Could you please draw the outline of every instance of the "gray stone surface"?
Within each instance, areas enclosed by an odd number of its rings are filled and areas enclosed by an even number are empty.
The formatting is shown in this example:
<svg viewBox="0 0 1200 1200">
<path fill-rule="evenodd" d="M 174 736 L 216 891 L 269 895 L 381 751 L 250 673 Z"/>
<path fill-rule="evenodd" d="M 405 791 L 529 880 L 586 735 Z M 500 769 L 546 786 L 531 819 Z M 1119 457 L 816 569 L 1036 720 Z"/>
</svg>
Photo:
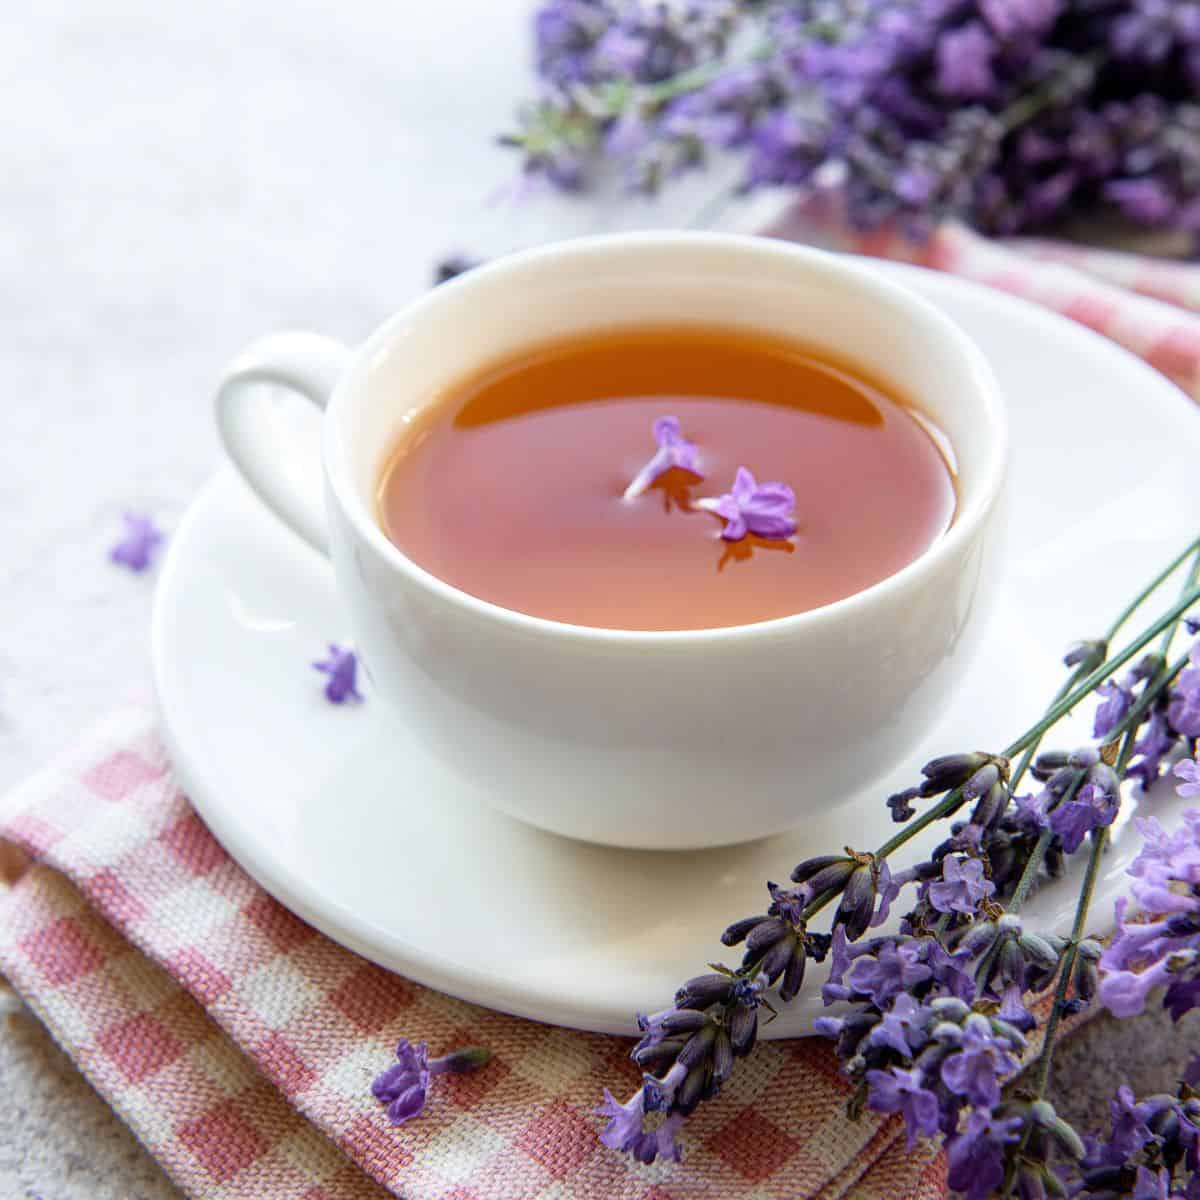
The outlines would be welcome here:
<svg viewBox="0 0 1200 1200">
<path fill-rule="evenodd" d="M 497 210 L 484 199 L 509 176 L 511 161 L 489 143 L 525 86 L 525 0 L 216 0 L 191 6 L 150 0 L 43 0 L 7 10 L 0 45 L 0 158 L 5 174 L 0 196 L 0 545 L 0 791 L 27 774 L 106 709 L 148 693 L 146 634 L 152 582 L 110 568 L 103 557 L 124 506 L 151 509 L 170 525 L 217 462 L 208 397 L 220 366 L 248 337 L 283 326 L 309 326 L 353 340 L 426 286 L 433 258 L 456 247 L 487 254 L 548 237 L 625 225 L 677 223 L 698 209 L 701 193 L 676 193 L 665 208 L 626 206 L 618 216 L 583 201 Z M 164 1199 L 177 1193 L 23 1009 L 6 995 L 0 1027 L 0 1197 Z M 1097 1026 L 1066 1051 L 1058 1086 L 1079 1115 L 1093 1115 L 1118 1076 L 1165 1087 L 1183 1056 L 1182 1040 L 1159 1020 Z"/>
</svg>

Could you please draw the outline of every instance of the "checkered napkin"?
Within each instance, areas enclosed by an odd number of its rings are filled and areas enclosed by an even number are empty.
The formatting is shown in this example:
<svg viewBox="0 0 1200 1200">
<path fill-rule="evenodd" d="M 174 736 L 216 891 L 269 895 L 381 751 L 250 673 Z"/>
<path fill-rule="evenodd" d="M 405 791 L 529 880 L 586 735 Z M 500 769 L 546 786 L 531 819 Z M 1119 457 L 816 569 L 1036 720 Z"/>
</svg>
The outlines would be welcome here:
<svg viewBox="0 0 1200 1200">
<path fill-rule="evenodd" d="M 544 1027 L 476 1008 L 387 973 L 324 938 L 275 903 L 232 862 L 204 827 L 174 782 L 150 716 L 131 712 L 109 720 L 75 757 L 26 784 L 0 810 L 0 836 L 28 857 L 0 904 L 0 968 L 98 1090 L 186 1192 L 210 1200 L 358 1200 L 395 1194 L 410 1200 L 785 1200 L 920 1200 L 945 1196 L 945 1161 L 924 1146 L 907 1154 L 899 1123 L 869 1113 L 856 1123 L 844 1119 L 846 1088 L 825 1042 L 766 1043 L 736 1072 L 717 1103 L 706 1105 L 686 1124 L 683 1164 L 639 1165 L 600 1146 L 594 1108 L 602 1087 L 632 1091 L 638 1081 L 622 1040 Z M 852 238 L 831 211 L 812 204 L 794 208 L 767 233 L 929 265 L 1005 289 L 1079 320 L 1135 351 L 1200 400 L 1200 268 L 1041 242 L 996 243 L 946 225 L 920 250 L 887 233 Z M 425 1115 L 402 1128 L 390 1127 L 368 1088 L 401 1036 L 428 1041 L 434 1055 L 471 1042 L 491 1047 L 495 1059 L 478 1075 L 437 1077 Z"/>
<path fill-rule="evenodd" d="M 835 198 L 823 195 L 793 206 L 763 231 L 769 235 L 873 256 L 917 263 L 1007 291 L 1076 320 L 1119 343 L 1167 375 L 1195 399 L 1200 400 L 1200 266 L 1126 253 L 1031 239 L 990 240 L 954 223 L 940 226 L 924 245 L 916 245 L 888 228 L 868 234 L 849 233 Z"/>
<path fill-rule="evenodd" d="M 624 1039 L 546 1027 L 463 1003 L 384 971 L 321 936 L 270 898 L 226 855 L 179 791 L 150 715 L 136 711 L 110 718 L 75 755 L 21 787 L 0 809 L 0 836 L 29 858 L 0 903 L 0 968 L 72 1059 L 185 1192 L 205 1200 L 364 1200 L 394 1194 L 409 1200 L 820 1200 L 932 1200 L 945 1196 L 945 1161 L 924 1146 L 908 1154 L 898 1121 L 868 1113 L 856 1123 L 845 1117 L 846 1088 L 827 1044 L 815 1039 L 765 1043 L 734 1074 L 718 1101 L 704 1106 L 686 1124 L 683 1162 L 642 1166 L 599 1145 L 595 1107 L 602 1088 L 631 1093 L 639 1082 Z M 402 1127 L 391 1127 L 368 1088 L 402 1036 L 428 1041 L 433 1055 L 470 1043 L 488 1046 L 495 1058 L 477 1075 L 436 1077 L 425 1114 Z"/>
</svg>

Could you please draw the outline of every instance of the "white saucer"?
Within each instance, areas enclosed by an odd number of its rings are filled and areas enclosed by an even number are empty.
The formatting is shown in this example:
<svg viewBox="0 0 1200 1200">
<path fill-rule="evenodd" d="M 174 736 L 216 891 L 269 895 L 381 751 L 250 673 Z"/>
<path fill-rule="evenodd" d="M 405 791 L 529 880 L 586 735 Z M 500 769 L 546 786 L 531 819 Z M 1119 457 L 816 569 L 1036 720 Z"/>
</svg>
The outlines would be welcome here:
<svg viewBox="0 0 1200 1200">
<path fill-rule="evenodd" d="M 309 662 L 348 634 L 326 562 L 275 523 L 231 474 L 223 473 L 204 488 L 175 534 L 159 585 L 153 624 L 154 670 L 166 737 L 190 799 L 231 854 L 278 899 L 335 940 L 412 979 L 481 1004 L 543 1021 L 607 1032 L 633 1032 L 633 1014 L 668 1004 L 677 985 L 713 960 L 735 958 L 717 939 L 727 922 L 763 910 L 765 879 L 785 880 L 797 860 L 850 845 L 871 849 L 893 833 L 881 788 L 789 834 L 732 849 L 674 854 L 603 849 L 547 835 L 493 812 L 451 779 L 406 732 L 403 716 L 369 697 L 362 706 L 330 707 Z M 1014 447 L 1010 539 L 998 614 L 958 701 L 941 726 L 893 775 L 896 789 L 913 781 L 920 763 L 937 753 L 1001 746 L 1028 725 L 1064 677 L 1058 658 L 1071 639 L 1100 633 L 1127 595 L 1190 537 L 1200 504 L 1200 418 L 1186 398 L 1152 369 L 1084 328 L 993 291 L 911 267 L 877 265 L 944 308 L 976 337 L 994 363 L 1009 399 Z M 1137 839 L 1119 829 L 1096 896 L 1096 924 L 1103 927 Z M 768 1037 L 804 1034 L 819 1007 L 816 970 L 805 993 L 764 1030 Z M 1066 928 L 1074 897 L 1059 885 L 1041 892 L 1026 910 L 1041 927 Z M 1161 785 L 1151 805 L 1169 821 L 1185 805 Z"/>
</svg>

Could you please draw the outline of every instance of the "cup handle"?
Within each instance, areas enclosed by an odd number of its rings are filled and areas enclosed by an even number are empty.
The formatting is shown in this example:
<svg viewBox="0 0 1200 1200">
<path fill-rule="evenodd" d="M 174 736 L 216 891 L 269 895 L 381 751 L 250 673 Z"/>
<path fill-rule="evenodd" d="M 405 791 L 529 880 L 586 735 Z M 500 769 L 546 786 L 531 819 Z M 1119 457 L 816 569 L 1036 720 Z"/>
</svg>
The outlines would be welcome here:
<svg viewBox="0 0 1200 1200">
<path fill-rule="evenodd" d="M 269 335 L 252 342 L 228 364 L 218 388 L 215 403 L 218 432 L 225 449 L 244 480 L 267 508 L 317 551 L 328 556 L 328 536 L 322 494 L 320 465 L 293 422 L 287 421 L 276 390 L 253 385 L 272 384 L 297 392 L 323 412 L 337 381 L 350 361 L 351 349 L 335 339 L 309 332 L 291 331 Z"/>
</svg>

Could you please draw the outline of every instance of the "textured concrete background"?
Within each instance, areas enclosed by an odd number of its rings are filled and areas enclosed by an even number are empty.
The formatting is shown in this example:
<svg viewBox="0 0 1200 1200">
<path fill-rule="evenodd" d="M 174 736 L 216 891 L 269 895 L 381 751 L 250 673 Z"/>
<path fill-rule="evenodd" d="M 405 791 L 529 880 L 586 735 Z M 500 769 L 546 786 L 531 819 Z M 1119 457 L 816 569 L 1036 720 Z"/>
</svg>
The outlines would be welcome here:
<svg viewBox="0 0 1200 1200">
<path fill-rule="evenodd" d="M 152 0 L 41 0 L 0 8 L 0 374 L 4 393 L 0 454 L 0 791 L 27 774 L 106 709 L 148 691 L 146 633 L 152 582 L 111 569 L 103 558 L 123 507 L 148 508 L 172 523 L 217 461 L 208 397 L 221 363 L 248 338 L 274 328 L 303 325 L 354 340 L 426 285 L 434 257 L 457 247 L 488 254 L 549 237 L 626 225 L 678 223 L 700 207 L 700 190 L 675 193 L 664 208 L 627 206 L 619 216 L 587 202 L 539 204 L 514 213 L 484 202 L 510 174 L 511 161 L 489 144 L 526 84 L 524 0 L 215 0 L 193 6 Z M 0 1021 L 0 1196 L 69 1200 L 162 1200 L 178 1194 L 16 1001 L 4 993 Z M 1184 1057 L 1183 1042 L 1159 1020 L 1096 1025 L 1064 1052 L 1058 1084 L 1073 1114 L 1090 1118 L 1119 1077 L 1143 1086 L 1168 1086 Z"/>
</svg>

